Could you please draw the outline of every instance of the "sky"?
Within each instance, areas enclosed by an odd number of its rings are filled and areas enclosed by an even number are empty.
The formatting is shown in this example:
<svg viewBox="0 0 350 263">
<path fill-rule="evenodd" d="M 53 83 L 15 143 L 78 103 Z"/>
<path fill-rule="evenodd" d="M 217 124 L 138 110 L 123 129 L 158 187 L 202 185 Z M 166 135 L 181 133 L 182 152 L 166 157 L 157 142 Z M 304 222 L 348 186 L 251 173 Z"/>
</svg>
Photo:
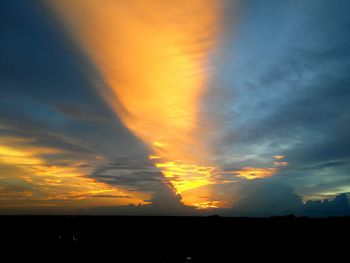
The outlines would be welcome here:
<svg viewBox="0 0 350 263">
<path fill-rule="evenodd" d="M 269 216 L 289 214 L 315 216 L 350 215 L 350 75 L 350 19 L 347 13 L 350 3 L 345 0 L 282 0 L 194 0 L 190 1 L 122 0 L 52 0 L 26 1 L 15 0 L 0 2 L 0 214 L 104 214 L 127 215 L 184 215 Z"/>
</svg>

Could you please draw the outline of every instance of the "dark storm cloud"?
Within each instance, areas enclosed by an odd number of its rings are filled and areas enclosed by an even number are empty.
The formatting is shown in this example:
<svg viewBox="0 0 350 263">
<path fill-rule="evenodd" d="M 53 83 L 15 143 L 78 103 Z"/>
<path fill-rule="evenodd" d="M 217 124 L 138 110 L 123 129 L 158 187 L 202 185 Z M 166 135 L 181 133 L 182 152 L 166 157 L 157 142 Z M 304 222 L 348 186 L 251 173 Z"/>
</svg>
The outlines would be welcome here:
<svg viewBox="0 0 350 263">
<path fill-rule="evenodd" d="M 285 184 L 273 182 L 268 179 L 261 179 L 251 182 L 243 182 L 238 187 L 237 198 L 232 208 L 221 211 L 222 215 L 231 216 L 255 216 L 264 217 L 268 216 L 293 214 L 297 216 L 325 217 L 332 216 L 337 216 L 350 215 L 349 193 L 341 193 L 330 199 L 317 200 L 310 200 L 304 203 L 299 195 L 295 193 L 291 187 Z"/>
<path fill-rule="evenodd" d="M 343 193 L 338 195 L 332 200 L 317 200 L 319 201 L 311 200 L 306 202 L 303 209 L 302 214 L 316 217 L 333 216 L 350 216 L 350 211 L 349 194 Z"/>
<path fill-rule="evenodd" d="M 300 196 L 294 193 L 291 187 L 278 183 L 274 183 L 264 180 L 255 180 L 257 181 L 243 183 L 239 188 L 237 196 L 238 198 L 231 211 L 226 211 L 227 215 L 233 216 L 262 216 L 281 215 L 292 214 L 298 212 L 302 209 L 302 202 Z"/>
</svg>

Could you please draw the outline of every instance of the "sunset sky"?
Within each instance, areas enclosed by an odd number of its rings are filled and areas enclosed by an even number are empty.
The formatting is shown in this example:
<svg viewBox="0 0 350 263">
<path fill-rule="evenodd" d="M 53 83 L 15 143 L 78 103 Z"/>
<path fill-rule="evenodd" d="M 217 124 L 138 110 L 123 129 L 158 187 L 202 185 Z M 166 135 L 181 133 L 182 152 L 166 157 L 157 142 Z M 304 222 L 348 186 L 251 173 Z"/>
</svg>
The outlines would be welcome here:
<svg viewBox="0 0 350 263">
<path fill-rule="evenodd" d="M 288 214 L 319 216 L 330 215 L 350 215 L 350 16 L 350 2 L 345 0 L 282 0 L 178 0 L 174 1 L 140 0 L 51 0 L 29 1 L 14 0 L 0 2 L 0 214 L 70 214 L 195 215 L 217 214 L 229 216 L 266 216 Z"/>
</svg>

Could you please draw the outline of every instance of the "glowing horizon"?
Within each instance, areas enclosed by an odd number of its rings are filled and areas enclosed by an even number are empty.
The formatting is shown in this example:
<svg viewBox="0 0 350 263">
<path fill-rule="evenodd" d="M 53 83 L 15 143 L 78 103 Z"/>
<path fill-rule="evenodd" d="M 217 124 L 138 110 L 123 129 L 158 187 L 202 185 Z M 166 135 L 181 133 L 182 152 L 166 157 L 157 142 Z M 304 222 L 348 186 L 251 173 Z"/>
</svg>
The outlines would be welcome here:
<svg viewBox="0 0 350 263">
<path fill-rule="evenodd" d="M 0 179 L 5 182 L 10 181 L 16 182 L 17 187 L 30 186 L 28 190 L 17 193 L 17 202 L 11 202 L 10 207 L 24 207 L 31 203 L 32 206 L 43 206 L 42 202 L 47 202 L 46 207 L 57 206 L 57 204 L 51 204 L 52 201 L 58 202 L 71 201 L 69 206 L 88 207 L 92 207 L 96 205 L 114 205 L 145 204 L 144 200 L 150 198 L 147 194 L 134 191 L 128 191 L 96 180 L 87 176 L 91 171 L 87 168 L 83 168 L 86 163 L 82 160 L 67 160 L 61 159 L 57 163 L 49 159 L 56 154 L 64 155 L 67 154 L 64 150 L 51 147 L 35 146 L 35 140 L 17 136 L 0 136 L 0 166 L 3 173 Z M 35 191 L 38 187 L 42 191 Z M 4 190 L 1 186 L 0 190 Z"/>
</svg>

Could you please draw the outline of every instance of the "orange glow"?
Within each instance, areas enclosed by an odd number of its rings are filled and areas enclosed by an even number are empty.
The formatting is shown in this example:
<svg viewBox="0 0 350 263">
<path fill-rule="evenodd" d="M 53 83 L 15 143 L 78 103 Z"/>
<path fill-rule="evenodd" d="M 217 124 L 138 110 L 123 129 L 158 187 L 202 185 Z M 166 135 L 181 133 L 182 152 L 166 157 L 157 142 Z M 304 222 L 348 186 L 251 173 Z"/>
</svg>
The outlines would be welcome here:
<svg viewBox="0 0 350 263">
<path fill-rule="evenodd" d="M 162 163 L 155 163 L 156 167 L 160 168 L 165 177 L 169 179 L 172 183 L 177 191 L 177 193 L 181 193 L 185 191 L 205 185 L 211 184 L 211 177 L 216 168 L 196 165 L 190 164 L 186 164 L 179 162 L 164 162 Z"/>
<path fill-rule="evenodd" d="M 274 163 L 273 161 L 273 165 L 278 166 L 287 166 L 290 164 L 287 162 L 279 162 L 275 161 Z"/>
<path fill-rule="evenodd" d="M 151 160 L 158 159 L 160 159 L 160 157 L 156 155 L 150 155 L 147 157 Z"/>
<path fill-rule="evenodd" d="M 247 179 L 253 179 L 270 177 L 275 174 L 278 170 L 277 168 L 259 168 L 249 167 L 245 167 L 240 170 L 235 171 L 232 173 L 239 175 L 237 176 L 243 177 Z"/>
<path fill-rule="evenodd" d="M 208 151 L 200 139 L 200 101 L 204 93 L 209 75 L 208 58 L 214 46 L 219 25 L 219 3 L 214 0 L 187 0 L 167 1 L 149 0 L 141 1 L 137 0 L 119 1 L 99 0 L 51 0 L 47 2 L 54 9 L 91 60 L 106 83 L 106 87 L 100 85 L 99 90 L 126 126 L 131 131 L 149 147 L 151 153 L 149 157 L 162 172 L 165 177 L 174 187 L 177 194 L 202 186 L 211 184 L 213 168 L 209 167 L 203 156 L 207 155 Z M 183 203 L 192 205 L 184 198 Z"/>
<path fill-rule="evenodd" d="M 141 193 L 126 191 L 86 177 L 87 174 L 91 173 L 90 168 L 81 169 L 79 165 L 84 162 L 74 162 L 64 165 L 59 165 L 51 164 L 44 156 L 49 156 L 56 153 L 65 154 L 63 150 L 52 148 L 36 146 L 31 144 L 34 141 L 17 139 L 10 140 L 0 137 L 0 166 L 2 173 L 0 188 L 1 192 L 0 196 L 0 200 L 4 206 L 12 207 L 38 206 L 91 206 L 98 204 L 103 205 L 123 205 L 144 203 L 143 200 L 149 199 L 149 195 Z M 1 189 L 4 184 L 29 190 L 12 193 L 11 190 Z M 103 200 L 99 199 L 100 195 L 104 195 Z"/>
<path fill-rule="evenodd" d="M 277 160 L 280 160 L 285 158 L 287 156 L 279 155 L 274 155 L 276 156 L 272 156 Z"/>
<path fill-rule="evenodd" d="M 193 206 L 200 209 L 210 209 L 224 207 L 221 201 L 208 201 L 210 202 L 206 202 L 194 203 Z"/>
</svg>

